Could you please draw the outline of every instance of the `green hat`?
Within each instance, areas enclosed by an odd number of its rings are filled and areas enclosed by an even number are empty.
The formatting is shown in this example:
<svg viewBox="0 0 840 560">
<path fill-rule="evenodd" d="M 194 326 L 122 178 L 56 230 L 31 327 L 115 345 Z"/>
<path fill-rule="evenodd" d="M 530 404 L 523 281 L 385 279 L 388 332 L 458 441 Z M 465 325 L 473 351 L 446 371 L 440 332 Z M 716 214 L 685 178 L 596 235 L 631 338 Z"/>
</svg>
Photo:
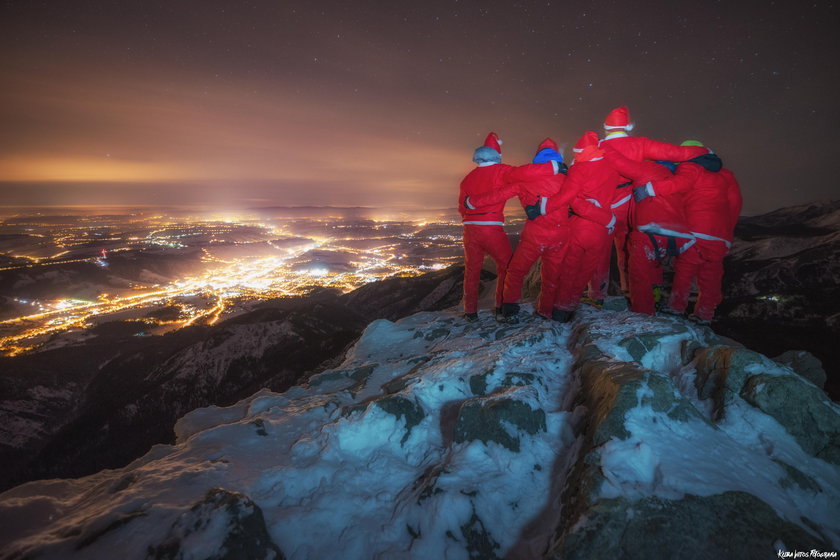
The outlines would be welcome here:
<svg viewBox="0 0 840 560">
<path fill-rule="evenodd" d="M 702 142 L 695 140 L 686 140 L 681 143 L 681 146 L 691 146 L 704 147 L 704 145 Z"/>
</svg>

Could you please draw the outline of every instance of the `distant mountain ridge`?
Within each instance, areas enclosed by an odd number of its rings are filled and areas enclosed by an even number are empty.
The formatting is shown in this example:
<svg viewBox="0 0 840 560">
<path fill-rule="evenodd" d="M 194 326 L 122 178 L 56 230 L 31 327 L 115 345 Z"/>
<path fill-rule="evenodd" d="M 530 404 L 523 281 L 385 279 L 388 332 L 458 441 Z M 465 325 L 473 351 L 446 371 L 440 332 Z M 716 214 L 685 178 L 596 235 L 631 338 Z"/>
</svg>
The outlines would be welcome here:
<svg viewBox="0 0 840 560">
<path fill-rule="evenodd" d="M 753 216 L 744 216 L 740 218 L 736 234 L 742 238 L 749 237 L 751 228 L 763 228 L 767 231 L 779 234 L 780 231 L 792 226 L 805 227 L 824 227 L 834 230 L 840 228 L 840 200 L 824 200 L 796 206 L 781 208 L 764 214 Z"/>
</svg>

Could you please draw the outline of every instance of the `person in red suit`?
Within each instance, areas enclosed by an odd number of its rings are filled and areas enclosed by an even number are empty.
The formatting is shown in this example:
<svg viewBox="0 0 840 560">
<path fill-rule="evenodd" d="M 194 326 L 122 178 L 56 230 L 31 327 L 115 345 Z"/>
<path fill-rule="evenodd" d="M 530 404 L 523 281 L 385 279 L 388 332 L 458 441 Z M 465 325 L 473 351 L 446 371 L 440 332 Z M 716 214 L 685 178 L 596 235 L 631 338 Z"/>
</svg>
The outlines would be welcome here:
<svg viewBox="0 0 840 560">
<path fill-rule="evenodd" d="M 496 265 L 497 281 L 495 304 L 498 312 L 501 307 L 507 267 L 513 252 L 507 235 L 503 227 L 505 199 L 485 206 L 479 206 L 472 203 L 470 198 L 494 192 L 511 183 L 532 181 L 555 175 L 560 168 L 554 163 L 534 164 L 516 167 L 501 163 L 501 141 L 496 133 L 491 132 L 485 140 L 484 144 L 475 150 L 473 160 L 477 165 L 460 183 L 459 208 L 464 226 L 463 238 L 465 257 L 464 290 L 464 316 L 469 320 L 477 320 L 478 291 L 481 271 L 485 255 L 490 255 Z"/>
<path fill-rule="evenodd" d="M 651 315 L 655 314 L 656 304 L 653 291 L 654 285 L 662 284 L 663 268 L 672 259 L 688 249 L 696 241 L 688 227 L 680 195 L 661 195 L 654 197 L 647 197 L 637 203 L 632 200 L 628 203 L 630 231 L 627 238 L 628 264 L 628 283 L 631 311 Z M 605 146 L 605 160 L 623 176 L 633 178 L 633 186 L 645 185 L 648 181 L 658 181 L 671 178 L 676 167 L 672 162 L 633 161 L 623 157 L 617 151 Z"/>
<path fill-rule="evenodd" d="M 628 220 L 630 209 L 629 203 L 632 198 L 631 181 L 625 181 L 617 186 L 610 209 L 616 218 L 613 234 L 621 290 L 626 294 L 628 290 L 626 247 L 628 228 Z M 589 281 L 588 290 L 588 298 L 594 305 L 601 306 L 608 293 L 612 255 L 612 245 L 608 244 Z"/>
<path fill-rule="evenodd" d="M 688 226 L 697 241 L 677 258 L 675 264 L 675 274 L 669 304 L 669 312 L 682 315 L 687 308 L 692 282 L 696 278 L 699 293 L 690 319 L 701 324 L 711 324 L 715 309 L 722 300 L 721 284 L 723 273 L 723 260 L 728 252 L 734 237 L 734 230 L 742 205 L 740 189 L 732 172 L 723 169 L 719 158 L 713 152 L 680 164 L 672 178 L 648 182 L 634 189 L 634 200 L 639 203 L 649 197 L 677 194 L 683 198 Z M 688 140 L 685 144 L 696 146 L 701 143 Z"/>
<path fill-rule="evenodd" d="M 546 213 L 571 210 L 575 213 L 570 219 L 571 236 L 562 265 L 562 273 L 559 278 L 551 318 L 563 323 L 570 320 L 586 285 L 611 239 L 612 230 L 617 219 L 610 209 L 616 188 L 623 180 L 617 172 L 603 160 L 603 151 L 599 148 L 597 133 L 588 130 L 574 146 L 576 155 L 567 175 L 563 196 L 553 196 L 544 204 Z M 571 202 L 567 201 L 569 196 L 574 196 Z"/>
<path fill-rule="evenodd" d="M 634 128 L 634 124 L 631 120 L 629 110 L 625 105 L 611 110 L 604 121 L 605 136 L 601 143 L 603 147 L 613 148 L 626 158 L 639 162 L 646 160 L 684 161 L 710 152 L 706 148 L 697 146 L 679 146 L 639 136 L 634 137 L 629 134 Z M 627 241 L 630 192 L 628 188 L 617 188 L 611 207 L 616 217 L 614 242 L 621 289 L 626 293 L 628 289 L 628 250 Z M 597 302 L 602 301 L 607 294 L 611 257 L 611 245 L 608 245 L 597 266 L 590 281 L 589 297 Z"/>
</svg>

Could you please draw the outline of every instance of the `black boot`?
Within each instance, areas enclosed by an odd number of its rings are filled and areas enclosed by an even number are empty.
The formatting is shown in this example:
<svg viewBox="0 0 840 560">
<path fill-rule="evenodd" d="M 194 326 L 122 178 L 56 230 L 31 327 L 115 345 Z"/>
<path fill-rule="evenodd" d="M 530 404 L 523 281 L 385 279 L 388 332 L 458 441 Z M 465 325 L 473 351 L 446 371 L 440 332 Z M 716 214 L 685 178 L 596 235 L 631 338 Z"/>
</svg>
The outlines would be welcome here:
<svg viewBox="0 0 840 560">
<path fill-rule="evenodd" d="M 502 308 L 502 318 L 504 322 L 509 323 L 518 323 L 518 315 L 520 308 L 517 303 L 503 303 Z"/>
<path fill-rule="evenodd" d="M 463 317 L 469 322 L 473 322 L 478 320 L 478 314 L 475 312 L 471 313 L 464 313 Z"/>
<path fill-rule="evenodd" d="M 693 314 L 692 314 L 688 316 L 688 319 L 694 323 L 701 326 L 707 326 L 707 327 L 711 325 L 711 321 L 709 320 L 702 319 L 699 317 Z"/>
<path fill-rule="evenodd" d="M 570 322 L 573 317 L 574 311 L 562 310 L 555 308 L 552 311 L 552 320 L 562 323 Z"/>
</svg>

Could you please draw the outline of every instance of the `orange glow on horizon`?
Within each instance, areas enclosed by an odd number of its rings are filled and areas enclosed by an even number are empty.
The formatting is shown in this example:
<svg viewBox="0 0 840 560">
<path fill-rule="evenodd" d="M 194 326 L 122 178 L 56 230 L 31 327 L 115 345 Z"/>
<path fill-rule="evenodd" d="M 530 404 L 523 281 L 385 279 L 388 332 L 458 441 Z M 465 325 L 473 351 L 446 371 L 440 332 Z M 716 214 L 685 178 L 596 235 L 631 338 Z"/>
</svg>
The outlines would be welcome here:
<svg viewBox="0 0 840 560">
<path fill-rule="evenodd" d="M 139 162 L 113 159 L 109 158 L 71 157 L 15 156 L 0 158 L 0 181 L 15 182 L 132 182 L 171 180 L 181 180 L 191 178 L 185 167 L 172 164 Z"/>
</svg>

